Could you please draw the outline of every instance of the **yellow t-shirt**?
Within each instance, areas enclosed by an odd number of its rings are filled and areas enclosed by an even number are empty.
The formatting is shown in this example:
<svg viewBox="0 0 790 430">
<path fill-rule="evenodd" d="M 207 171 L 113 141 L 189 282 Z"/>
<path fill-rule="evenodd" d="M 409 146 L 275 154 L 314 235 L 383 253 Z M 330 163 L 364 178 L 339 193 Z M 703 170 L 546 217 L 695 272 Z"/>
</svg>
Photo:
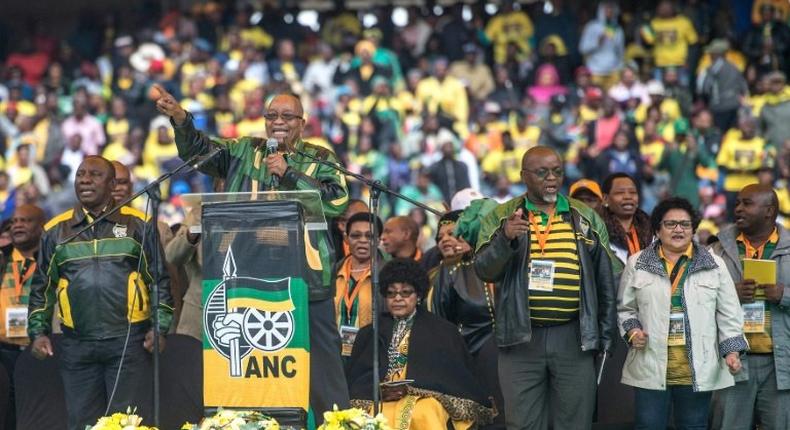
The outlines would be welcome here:
<svg viewBox="0 0 790 430">
<path fill-rule="evenodd" d="M 262 117 L 255 119 L 248 119 L 246 118 L 239 122 L 236 127 L 238 136 L 249 136 L 265 138 L 266 136 L 265 119 Z"/>
<path fill-rule="evenodd" d="M 489 152 L 483 159 L 481 166 L 484 173 L 495 175 L 504 174 L 511 183 L 520 183 L 521 159 L 526 150 L 520 150 L 506 151 L 498 150 Z"/>
<path fill-rule="evenodd" d="M 537 145 L 539 141 L 541 133 L 541 129 L 538 127 L 533 125 L 529 125 L 523 130 L 519 130 L 514 120 L 510 122 L 508 129 L 514 143 L 514 147 L 520 149 L 527 150 Z"/>
<path fill-rule="evenodd" d="M 665 98 L 661 103 L 659 108 L 663 119 L 666 121 L 671 122 L 681 117 L 681 111 L 679 103 L 673 98 Z M 645 122 L 647 118 L 647 112 L 650 106 L 644 103 L 641 103 L 634 112 L 634 118 L 637 123 L 641 124 Z"/>
<path fill-rule="evenodd" d="M 108 143 L 123 143 L 130 130 L 130 126 L 129 121 L 125 118 L 121 118 L 119 121 L 112 117 L 107 120 L 106 126 L 106 130 L 108 137 Z"/>
<path fill-rule="evenodd" d="M 735 133 L 727 133 L 724 138 L 716 160 L 718 165 L 728 170 L 725 177 L 724 186 L 725 191 L 734 192 L 738 192 L 744 187 L 758 182 L 756 170 L 760 168 L 763 160 L 768 154 L 768 149 L 763 138 L 756 136 L 752 139 L 744 140 L 741 136 L 741 132 Z"/>
<path fill-rule="evenodd" d="M 132 154 L 125 146 L 123 142 L 114 142 L 109 144 L 103 149 L 102 154 L 103 157 L 111 161 L 118 161 L 125 162 L 123 161 L 131 159 Z"/>
<path fill-rule="evenodd" d="M 696 30 L 690 20 L 686 16 L 678 15 L 668 19 L 656 18 L 651 21 L 651 27 L 655 36 L 653 42 L 654 48 L 653 52 L 655 65 L 659 67 L 680 66 L 684 66 L 687 59 L 689 45 L 697 43 L 698 37 Z"/>
<path fill-rule="evenodd" d="M 522 11 L 514 11 L 509 13 L 499 14 L 491 19 L 485 29 L 485 35 L 494 44 L 494 58 L 496 63 L 500 64 L 504 63 L 507 57 L 507 48 L 508 44 L 513 43 L 517 46 L 520 56 L 518 57 L 527 56 L 531 53 L 530 39 L 534 33 L 534 27 L 528 15 Z"/>
</svg>

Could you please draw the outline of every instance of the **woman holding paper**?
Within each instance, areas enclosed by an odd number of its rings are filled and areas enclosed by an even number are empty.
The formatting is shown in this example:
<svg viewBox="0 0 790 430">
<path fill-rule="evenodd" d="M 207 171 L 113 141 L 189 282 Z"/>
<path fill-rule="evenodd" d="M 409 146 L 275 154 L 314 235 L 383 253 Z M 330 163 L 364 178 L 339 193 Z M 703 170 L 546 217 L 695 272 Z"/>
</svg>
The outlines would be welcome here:
<svg viewBox="0 0 790 430">
<path fill-rule="evenodd" d="M 419 264 L 409 259 L 395 259 L 386 264 L 380 274 L 381 294 L 386 297 L 387 313 L 379 316 L 379 338 L 374 340 L 371 326 L 362 327 L 356 338 L 346 372 L 353 405 L 371 410 L 373 341 L 379 344 L 382 411 L 391 427 L 399 429 L 445 429 L 450 420 L 456 430 L 465 430 L 491 421 L 493 412 L 472 371 L 470 356 L 456 326 L 418 307 L 428 288 L 428 276 Z"/>
<path fill-rule="evenodd" d="M 651 214 L 651 228 L 658 239 L 647 248 L 630 257 L 621 280 L 618 296 L 618 319 L 620 330 L 630 347 L 623 370 L 622 383 L 635 387 L 635 429 L 666 429 L 672 404 L 676 429 L 706 428 L 711 392 L 734 385 L 733 375 L 741 369 L 739 354 L 748 348 L 743 333 L 743 317 L 734 285 L 723 261 L 691 241 L 700 218 L 689 202 L 679 198 L 671 198 L 660 203 Z"/>
</svg>

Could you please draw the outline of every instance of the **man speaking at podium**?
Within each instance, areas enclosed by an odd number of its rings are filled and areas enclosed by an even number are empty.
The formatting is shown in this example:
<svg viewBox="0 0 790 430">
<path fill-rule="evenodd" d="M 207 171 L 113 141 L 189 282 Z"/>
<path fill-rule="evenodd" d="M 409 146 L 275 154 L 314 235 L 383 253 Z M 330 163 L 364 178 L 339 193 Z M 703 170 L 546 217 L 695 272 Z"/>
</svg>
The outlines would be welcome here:
<svg viewBox="0 0 790 430">
<path fill-rule="evenodd" d="M 227 146 L 226 150 L 204 164 L 201 171 L 212 176 L 225 179 L 226 192 L 254 192 L 276 190 L 316 190 L 320 192 L 325 216 L 329 219 L 342 215 L 348 203 L 348 192 L 344 176 L 330 167 L 315 162 L 301 153 L 336 163 L 338 158 L 330 151 L 303 141 L 301 135 L 305 123 L 303 109 L 299 98 L 289 94 L 276 95 L 269 103 L 264 114 L 268 139 L 245 137 L 224 140 L 214 139 L 195 129 L 191 114 L 185 111 L 173 96 L 158 85 L 154 89 L 159 92 L 156 104 L 158 110 L 171 118 L 180 157 L 185 160 L 197 155 L 206 155 L 219 145 Z M 322 235 L 318 248 L 321 252 L 323 285 L 309 285 L 310 347 L 310 403 L 317 421 L 322 421 L 322 414 L 336 404 L 342 409 L 349 406 L 349 398 L 340 355 L 340 340 L 334 320 L 333 291 L 331 284 L 331 268 L 335 258 L 327 235 Z M 272 148 L 275 140 L 277 144 L 276 151 Z"/>
</svg>

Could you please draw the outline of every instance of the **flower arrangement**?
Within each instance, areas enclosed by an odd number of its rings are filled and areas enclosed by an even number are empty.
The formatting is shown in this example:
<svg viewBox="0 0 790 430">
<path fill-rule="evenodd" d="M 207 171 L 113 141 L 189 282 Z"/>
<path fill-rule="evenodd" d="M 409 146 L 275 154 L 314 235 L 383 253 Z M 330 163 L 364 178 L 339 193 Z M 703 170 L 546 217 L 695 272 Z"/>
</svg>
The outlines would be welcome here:
<svg viewBox="0 0 790 430">
<path fill-rule="evenodd" d="M 129 407 L 125 413 L 116 413 L 110 416 L 100 418 L 95 425 L 86 427 L 86 430 L 158 430 L 154 427 L 142 426 L 142 417 L 136 415 L 136 409 Z"/>
<path fill-rule="evenodd" d="M 184 430 L 279 430 L 280 426 L 274 418 L 257 411 L 247 411 L 219 409 L 214 416 L 206 418 L 199 424 L 184 424 L 181 429 Z"/>
<path fill-rule="evenodd" d="M 379 414 L 374 418 L 364 410 L 357 408 L 353 408 L 342 410 L 338 410 L 336 404 L 332 411 L 328 411 L 323 414 L 324 422 L 317 430 L 392 430 L 383 415 Z"/>
</svg>

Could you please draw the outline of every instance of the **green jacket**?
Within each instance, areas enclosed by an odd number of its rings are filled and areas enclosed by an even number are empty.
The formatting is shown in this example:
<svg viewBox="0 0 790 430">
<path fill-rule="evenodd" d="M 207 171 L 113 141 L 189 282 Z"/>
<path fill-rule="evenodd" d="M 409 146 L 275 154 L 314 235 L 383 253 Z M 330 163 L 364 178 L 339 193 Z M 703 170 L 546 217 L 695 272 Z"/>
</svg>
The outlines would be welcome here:
<svg viewBox="0 0 790 430">
<path fill-rule="evenodd" d="M 228 150 L 224 151 L 201 167 L 201 171 L 211 176 L 226 179 L 225 192 L 250 192 L 256 180 L 260 192 L 268 190 L 271 178 L 263 159 L 266 151 L 265 140 L 261 138 L 243 137 L 236 139 L 219 139 L 213 138 L 195 129 L 192 119 L 192 114 L 188 114 L 187 120 L 180 127 L 173 124 L 176 144 L 180 157 L 185 160 L 197 155 L 206 155 L 217 145 L 227 146 Z M 299 139 L 295 145 L 296 153 L 285 157 L 289 168 L 281 179 L 276 190 L 318 190 L 321 196 L 324 214 L 328 221 L 343 214 L 348 204 L 349 197 L 345 177 L 333 168 L 316 162 L 300 154 L 300 152 L 337 164 L 339 159 L 331 151 Z M 326 232 L 310 231 L 311 242 L 316 244 L 321 260 L 321 285 L 309 285 L 310 300 L 315 301 L 335 297 L 331 281 L 331 269 L 335 259 L 334 248 Z M 255 167 L 256 153 L 261 153 L 259 167 Z"/>
<path fill-rule="evenodd" d="M 89 223 L 82 206 L 78 206 L 56 216 L 45 225 L 38 262 L 38 275 L 34 277 L 29 298 L 28 335 L 33 341 L 38 335 L 50 335 L 53 312 L 56 306 L 63 331 L 84 340 L 99 340 L 126 336 L 130 321 L 132 333 L 146 332 L 151 326 L 151 290 L 153 268 L 148 265 L 156 253 L 158 266 L 159 328 L 161 333 L 167 333 L 172 320 L 173 302 L 170 292 L 170 281 L 162 249 L 154 247 L 154 236 L 158 231 L 142 212 L 129 207 L 122 208 L 67 244 L 61 243 Z"/>
<path fill-rule="evenodd" d="M 704 145 L 698 145 L 697 151 L 687 153 L 685 146 L 677 148 L 673 150 L 666 150 L 657 168 L 660 170 L 666 170 L 670 175 L 670 187 L 669 191 L 670 195 L 685 198 L 696 208 L 700 206 L 699 193 L 699 180 L 696 172 L 697 166 L 702 165 L 708 167 L 715 166 L 715 161 L 708 152 Z"/>
<path fill-rule="evenodd" d="M 494 282 L 496 286 L 496 338 L 498 346 L 505 347 L 517 345 L 531 341 L 531 323 L 529 309 L 529 293 L 526 276 L 528 272 L 530 247 L 529 237 L 525 235 L 511 241 L 505 237 L 502 227 L 503 221 L 525 204 L 525 196 L 521 195 L 499 206 L 483 218 L 475 260 L 475 269 L 478 276 L 486 282 Z M 580 313 L 581 350 L 611 350 L 617 335 L 616 310 L 616 287 L 612 264 L 616 259 L 610 257 L 608 234 L 601 218 L 591 209 L 579 201 L 559 196 L 569 204 L 566 221 L 572 224 L 575 232 L 581 270 Z M 622 270 L 618 261 L 618 272 Z"/>
</svg>

